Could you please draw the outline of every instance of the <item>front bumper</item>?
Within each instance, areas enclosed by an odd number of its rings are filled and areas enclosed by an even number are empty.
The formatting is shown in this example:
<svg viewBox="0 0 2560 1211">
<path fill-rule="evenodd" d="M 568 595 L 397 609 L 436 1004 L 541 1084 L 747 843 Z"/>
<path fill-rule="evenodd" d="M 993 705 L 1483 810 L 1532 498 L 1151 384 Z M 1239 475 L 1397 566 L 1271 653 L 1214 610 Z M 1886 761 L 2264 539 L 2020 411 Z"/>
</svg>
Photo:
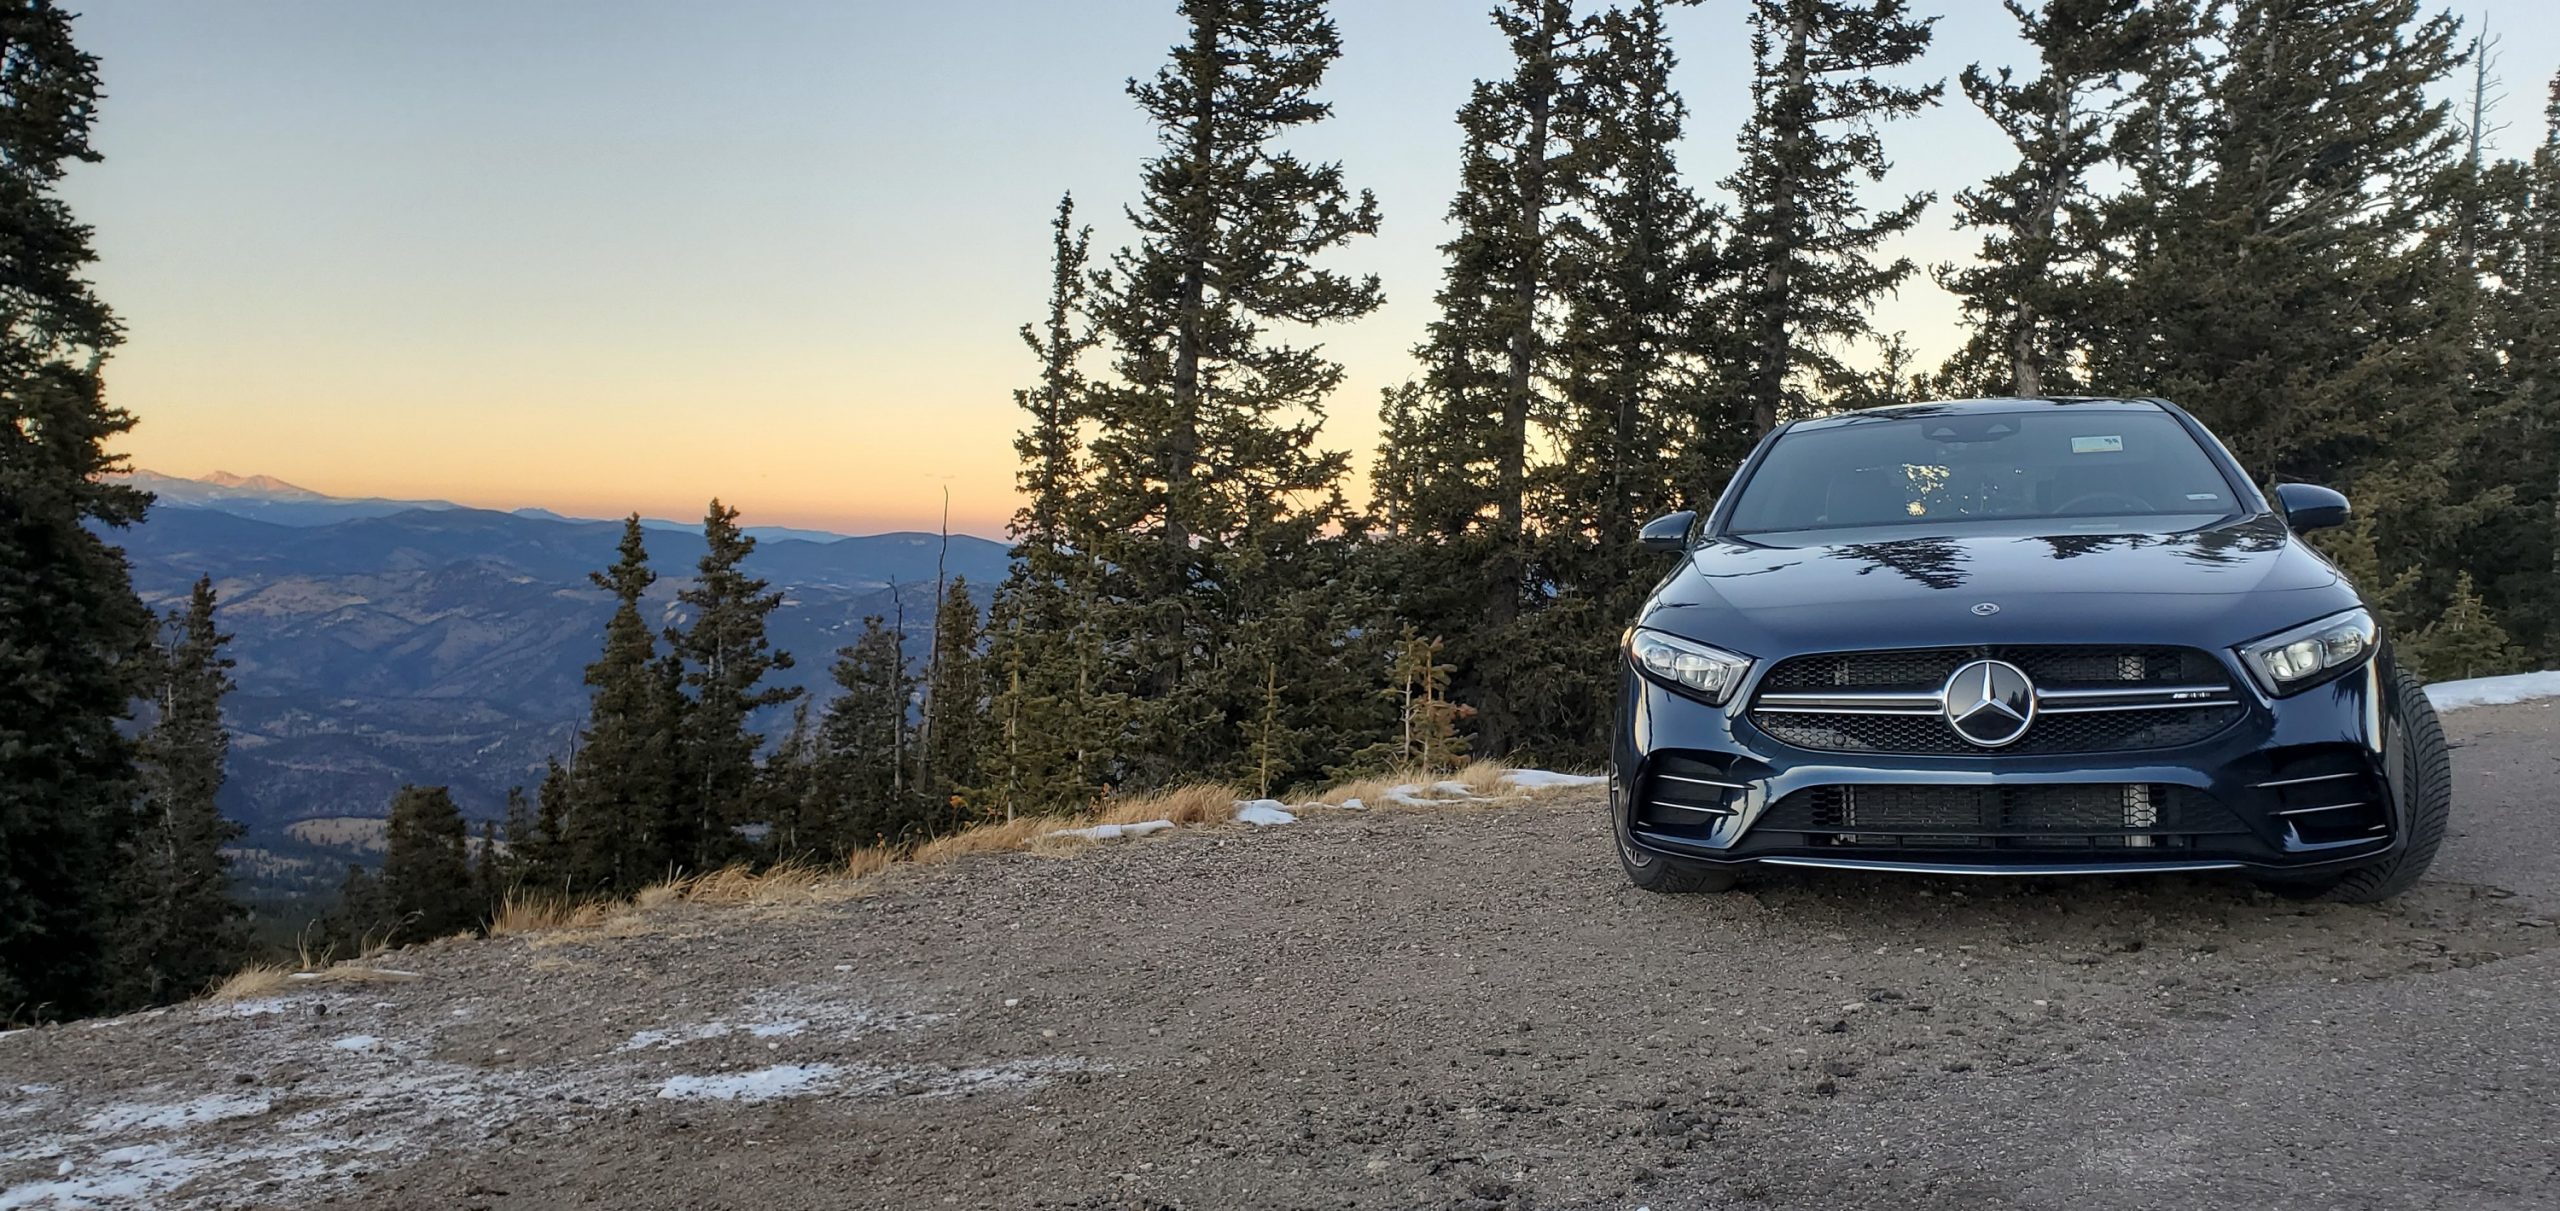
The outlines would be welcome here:
<svg viewBox="0 0 2560 1211">
<path fill-rule="evenodd" d="M 2313 873 L 2362 865 L 2389 856 L 2404 838 L 2397 713 L 2385 656 L 2337 680 L 2280 700 L 2249 692 L 2243 717 L 2217 734 L 2176 747 L 2106 753 L 1917 755 L 1820 751 L 1783 744 L 1753 724 L 1745 708 L 1751 686 L 1726 707 L 1708 706 L 1625 669 L 1613 756 L 1610 808 L 1622 842 L 1641 851 L 1701 864 L 1765 864 L 1969 874 L 2120 873 L 2213 870 Z M 2031 805 L 2059 806 L 2067 822 L 2004 827 Z M 1914 805 L 1961 817 L 1961 824 L 1930 819 Z"/>
</svg>

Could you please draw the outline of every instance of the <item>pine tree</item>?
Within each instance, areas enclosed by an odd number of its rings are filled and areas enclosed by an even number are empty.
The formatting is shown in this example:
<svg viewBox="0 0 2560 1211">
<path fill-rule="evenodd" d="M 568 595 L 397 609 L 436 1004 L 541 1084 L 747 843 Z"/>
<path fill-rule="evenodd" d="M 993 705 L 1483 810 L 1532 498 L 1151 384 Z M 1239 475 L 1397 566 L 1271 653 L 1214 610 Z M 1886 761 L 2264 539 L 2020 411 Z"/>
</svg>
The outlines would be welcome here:
<svg viewBox="0 0 2560 1211">
<path fill-rule="evenodd" d="M 1136 704 L 1116 765 L 1125 777 L 1152 783 L 1234 771 L 1233 731 L 1249 713 L 1250 696 L 1229 675 L 1237 634 L 1255 618 L 1300 613 L 1292 600 L 1324 582 L 1288 578 L 1314 569 L 1292 555 L 1348 520 L 1339 489 L 1347 458 L 1315 447 L 1326 399 L 1343 373 L 1316 348 L 1282 344 L 1272 327 L 1315 328 L 1369 314 L 1382 297 L 1375 278 L 1352 279 L 1317 265 L 1318 256 L 1377 229 L 1375 200 L 1348 192 L 1339 165 L 1310 163 L 1278 147 L 1290 133 L 1330 112 L 1313 94 L 1341 47 L 1320 0 L 1184 0 L 1190 35 L 1152 81 L 1133 83 L 1129 92 L 1156 125 L 1162 152 L 1144 166 L 1144 197 L 1129 213 L 1138 238 L 1100 276 L 1094 309 L 1113 354 L 1114 377 L 1090 391 L 1095 426 L 1086 475 L 1098 555 L 1111 577 L 1096 598 L 1102 646 L 1116 666 L 1105 682 Z M 1310 709 L 1340 687 L 1332 682 L 1291 685 L 1292 711 Z"/>
<path fill-rule="evenodd" d="M 2401 341 L 2425 332 L 2424 273 L 2406 238 L 2437 211 L 2455 143 L 2446 108 L 2425 90 L 2448 75 L 2456 58 L 2451 17 L 2419 19 L 2416 0 L 2250 0 L 2232 6 L 2225 26 L 2200 28 L 2227 48 L 2207 64 L 2203 99 L 2211 115 L 2198 157 L 2203 175 L 2182 188 L 2167 182 L 2131 273 L 2148 317 L 2146 355 L 2106 369 L 2190 404 L 2254 472 L 2277 478 L 2336 479 L 2392 434 L 2374 421 L 2406 414 L 2388 401 L 2394 386 L 2405 391 L 2442 351 Z M 2335 306 L 2343 297 L 2360 300 L 2352 312 Z"/>
<path fill-rule="evenodd" d="M 2482 171 L 2477 269 L 2485 283 L 2478 311 L 2474 390 L 2492 400 L 2473 420 L 2474 438 L 2462 455 L 2467 480 L 2487 479 L 2506 488 L 2512 505 L 2490 518 L 2467 541 L 2462 561 L 2479 570 L 2479 590 L 2526 646 L 2547 661 L 2560 649 L 2560 76 L 2551 80 L 2543 137 L 2526 159 L 2491 163 Z"/>
<path fill-rule="evenodd" d="M 1875 339 L 1869 310 L 1877 298 L 1898 288 L 1915 270 L 1909 258 L 1881 260 L 1880 245 L 1914 225 L 1932 196 L 1918 193 L 1874 214 L 1859 200 L 1859 180 L 1880 181 L 1889 166 L 1877 126 L 1934 104 L 1944 85 L 1910 88 L 1887 83 L 1876 74 L 1912 63 L 1928 47 L 1935 18 L 1913 19 L 1904 0 L 1752 0 L 1753 114 L 1739 141 L 1743 165 L 1725 184 L 1739 204 L 1731 253 L 1741 286 L 1729 324 L 1753 341 L 1744 361 L 1744 390 L 1757 432 L 1816 409 L 1822 392 L 1840 389 L 1858 378 L 1845 356 L 1850 346 Z"/>
<path fill-rule="evenodd" d="M 1456 767 L 1468 753 L 1468 742 L 1456 729 L 1463 709 L 1447 697 L 1453 666 L 1440 661 L 1443 642 L 1420 636 L 1408 623 L 1396 645 L 1387 685 L 1379 695 L 1395 707 L 1396 736 L 1359 753 L 1340 773 L 1398 770 L 1439 771 Z"/>
<path fill-rule="evenodd" d="M 806 700 L 794 703 L 790 725 L 763 760 L 756 779 L 753 819 L 766 825 L 765 848 L 774 862 L 826 856 L 828 847 L 820 822 L 824 814 L 813 793 L 817 744 Z"/>
<path fill-rule="evenodd" d="M 917 786 L 939 829 L 965 825 L 975 810 L 970 801 L 979 789 L 988 713 L 987 671 L 983 660 L 981 619 L 964 578 L 952 580 L 936 613 L 933 653 L 924 692 L 922 724 L 919 737 Z"/>
<path fill-rule="evenodd" d="M 196 582 L 184 612 L 171 615 L 151 698 L 156 716 L 139 743 L 144 769 L 140 827 L 127 842 L 118 877 L 118 906 L 109 1001 L 119 1007 L 157 1004 L 191 995 L 236 968 L 246 949 L 245 909 L 230 894 L 230 873 L 221 849 L 245 830 L 222 816 L 217 803 L 230 741 L 219 714 L 222 698 L 234 686 L 227 672 L 235 663 L 220 651 L 230 637 L 219 632 L 214 619 L 216 599 L 210 576 Z"/>
<path fill-rule="evenodd" d="M 380 877 L 383 901 L 397 938 L 405 942 L 423 942 L 474 929 L 481 921 L 467 853 L 467 829 L 456 805 L 445 787 L 404 786 L 391 802 L 387 830 L 387 850 Z"/>
<path fill-rule="evenodd" d="M 1973 391 L 2030 396 L 2067 392 L 2081 383 L 2077 361 L 2090 339 L 2103 231 L 2091 175 L 2114 155 L 2111 113 L 2120 100 L 2120 79 L 2146 41 L 2159 36 L 2159 16 L 2141 0 L 2048 0 L 2034 8 L 2019 0 L 2003 0 L 2026 42 L 2038 51 L 2040 74 L 2021 80 L 2012 68 L 1969 65 L 1959 79 L 1967 98 L 2006 135 L 2019 156 L 2015 165 L 1954 197 L 1959 225 L 1986 232 L 1976 264 L 1939 267 L 1939 281 L 1960 298 L 1973 334 L 1953 373 Z"/>
<path fill-rule="evenodd" d="M 907 759 L 911 706 L 915 687 L 904 658 L 899 635 L 876 615 L 866 618 L 859 639 L 838 651 L 830 674 L 842 693 L 828 703 L 821 727 L 823 752 L 822 796 L 830 806 L 830 821 L 824 829 L 838 849 L 918 839 L 928 816 L 921 798 L 910 780 Z"/>
<path fill-rule="evenodd" d="M 98 366 L 121 338 L 118 323 L 82 276 L 92 258 L 88 233 L 55 192 L 68 165 L 99 160 L 88 139 L 99 97 L 96 60 L 74 45 L 69 14 L 49 0 L 23 0 L 0 9 L 0 110 L 9 116 L 0 126 L 0 788 L 0 1007 L 17 1016 L 77 1015 L 100 1004 L 114 860 L 132 827 L 138 782 L 132 744 L 119 729 L 147 674 L 154 619 L 132 590 L 126 561 L 99 534 L 140 520 L 149 496 L 106 478 L 123 465 L 105 444 L 134 425 L 132 416 L 106 402 Z"/>
<path fill-rule="evenodd" d="M 1644 520 L 1699 501 L 1741 459 L 1756 438 L 1718 373 L 1729 340 L 1710 320 L 1723 269 L 1716 251 L 1717 219 L 1682 182 L 1675 157 L 1687 110 L 1671 83 L 1676 66 L 1658 0 L 1640 0 L 1603 18 L 1566 123 L 1583 176 L 1573 188 L 1574 208 L 1554 235 L 1558 303 L 1556 415 L 1540 419 L 1557 453 L 1532 475 L 1532 564 L 1540 610 L 1504 642 L 1492 674 L 1506 680 L 1527 753 L 1544 760 L 1597 761 L 1605 754 L 1617 638 L 1659 570 L 1634 540 Z"/>
<path fill-rule="evenodd" d="M 1511 0 L 1491 16 L 1513 53 L 1508 78 L 1478 81 L 1457 117 L 1462 137 L 1461 186 L 1447 214 L 1457 233 L 1442 247 L 1448 261 L 1436 299 L 1440 314 L 1417 353 L 1424 379 L 1387 392 L 1374 494 L 1393 545 L 1381 586 L 1401 615 L 1454 638 L 1461 694 L 1480 708 L 1480 747 L 1499 756 L 1518 742 L 1536 699 L 1521 682 L 1520 616 L 1530 608 L 1533 420 L 1556 418 L 1557 342 L 1552 320 L 1559 273 L 1556 229 L 1589 186 L 1590 168 L 1575 146 L 1598 21 L 1576 17 L 1568 0 Z M 1676 227 L 1682 215 L 1660 217 Z"/>
<path fill-rule="evenodd" d="M 683 684 L 691 692 L 679 739 L 686 780 L 682 814 L 664 839 L 668 857 L 699 870 L 718 865 L 737 854 L 734 826 L 742 822 L 751 799 L 762 736 L 749 730 L 753 713 L 797 698 L 798 688 L 762 685 L 768 672 L 793 667 L 790 654 L 769 647 L 765 622 L 784 596 L 742 568 L 756 541 L 736 527 L 737 510 L 712 501 L 705 517 L 706 549 L 693 584 L 678 594 L 678 601 L 693 611 L 690 626 L 668 632 L 669 643 L 684 661 Z"/>
<path fill-rule="evenodd" d="M 1014 394 L 1027 419 L 1014 444 L 1023 464 L 1016 481 L 1026 501 L 1011 522 L 1013 566 L 991 603 L 986 664 L 994 685 L 985 779 L 1006 813 L 1074 809 L 1099 797 L 1127 699 L 1104 690 L 1096 604 L 1104 579 L 1078 428 L 1091 413 L 1090 387 L 1078 362 L 1099 343 L 1090 316 L 1090 229 L 1075 225 L 1072 199 L 1062 199 L 1052 225 L 1052 289 L 1042 323 L 1024 326 L 1021 337 L 1040 365 L 1038 384 Z"/>
<path fill-rule="evenodd" d="M 662 693 L 652 633 L 641 612 L 643 598 L 656 578 L 648 565 L 642 524 L 636 513 L 626 519 L 617 564 L 591 579 L 616 598 L 599 659 L 587 667 L 585 681 L 595 691 L 563 798 L 564 877 L 579 892 L 630 892 L 663 875 L 680 856 L 669 852 L 660 833 L 672 804 L 683 801 L 689 788 L 679 785 L 673 756 L 678 726 Z"/>
<path fill-rule="evenodd" d="M 2457 260 L 2458 137 L 2445 103 L 2432 94 L 2460 59 L 2454 19 L 2424 14 L 2416 0 L 2241 0 L 2192 23 L 2179 50 L 2155 52 L 2145 73 L 2200 72 L 2193 91 L 2146 80 L 2127 128 L 2156 145 L 2135 147 L 2130 161 L 2147 196 L 2114 208 L 2114 256 L 2124 278 L 2108 326 L 2121 335 L 2096 346 L 2093 374 L 2186 402 L 2253 472 L 2274 480 L 2304 480 L 2344 487 L 2372 519 L 2380 576 L 2420 572 L 2409 615 L 2422 618 L 2447 599 L 2453 579 L 2429 553 L 2453 549 L 2505 502 L 2462 483 L 2472 284 Z"/>
<path fill-rule="evenodd" d="M 498 835 L 498 827 L 495 821 L 483 821 L 479 836 L 471 848 L 471 899 L 475 922 L 484 923 L 492 919 L 502 906 L 511 889 L 510 874 Z"/>
<path fill-rule="evenodd" d="M 2476 591 L 2468 571 L 2459 574 L 2449 603 L 2440 615 L 2399 646 L 2399 656 L 2429 680 L 2464 679 L 2516 671 L 2519 659 L 2508 635 Z"/>
</svg>

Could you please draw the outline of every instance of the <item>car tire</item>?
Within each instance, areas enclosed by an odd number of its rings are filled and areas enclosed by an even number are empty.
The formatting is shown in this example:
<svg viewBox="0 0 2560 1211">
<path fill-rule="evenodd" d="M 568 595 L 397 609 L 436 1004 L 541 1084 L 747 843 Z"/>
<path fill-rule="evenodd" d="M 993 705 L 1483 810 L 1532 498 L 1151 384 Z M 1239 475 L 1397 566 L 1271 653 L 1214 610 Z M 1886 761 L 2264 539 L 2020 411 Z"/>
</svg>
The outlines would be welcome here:
<svg viewBox="0 0 2560 1211">
<path fill-rule="evenodd" d="M 1689 894 L 1723 892 L 1732 889 L 1740 882 L 1740 873 L 1732 868 L 1685 862 L 1640 850 L 1631 844 L 1622 831 L 1613 827 L 1621 864 L 1630 882 L 1639 889 L 1658 894 Z"/>
<path fill-rule="evenodd" d="M 2442 843 L 2449 824 L 2451 792 L 2450 755 L 2439 718 L 2421 683 L 2404 668 L 2394 667 L 2397 706 L 2392 720 L 2405 756 L 2397 772 L 2403 800 L 2409 807 L 2407 842 L 2382 861 L 2333 876 L 2312 880 L 2263 880 L 2260 886 L 2287 898 L 2348 903 L 2376 903 L 2404 893 L 2425 874 Z"/>
</svg>

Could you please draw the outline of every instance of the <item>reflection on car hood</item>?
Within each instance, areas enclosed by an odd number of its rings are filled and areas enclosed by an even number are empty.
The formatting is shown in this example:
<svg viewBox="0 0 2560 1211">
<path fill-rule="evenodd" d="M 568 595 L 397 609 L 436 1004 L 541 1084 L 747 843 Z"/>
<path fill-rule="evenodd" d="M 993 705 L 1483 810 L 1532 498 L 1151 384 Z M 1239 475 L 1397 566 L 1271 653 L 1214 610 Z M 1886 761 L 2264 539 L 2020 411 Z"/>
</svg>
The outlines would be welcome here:
<svg viewBox="0 0 2560 1211">
<path fill-rule="evenodd" d="M 1694 548 L 1649 601 L 1640 623 L 1755 654 L 1858 648 L 2013 643 L 2161 643 L 2223 647 L 2358 603 L 2345 580 L 2272 517 L 2259 516 L 2183 533 L 2026 535 L 1998 532 L 1900 537 L 1876 529 L 1842 536 L 1862 540 L 1779 548 L 1723 539 Z"/>
</svg>

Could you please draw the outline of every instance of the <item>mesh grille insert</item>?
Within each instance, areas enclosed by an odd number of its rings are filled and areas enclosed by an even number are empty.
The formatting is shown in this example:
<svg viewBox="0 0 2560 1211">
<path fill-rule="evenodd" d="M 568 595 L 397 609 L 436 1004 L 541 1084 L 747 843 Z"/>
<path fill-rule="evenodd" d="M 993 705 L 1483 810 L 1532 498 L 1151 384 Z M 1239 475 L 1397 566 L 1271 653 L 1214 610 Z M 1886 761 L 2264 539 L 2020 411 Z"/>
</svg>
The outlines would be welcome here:
<svg viewBox="0 0 2560 1211">
<path fill-rule="evenodd" d="M 1902 847 L 2035 848 L 2143 847 L 2180 848 L 2202 837 L 2246 834 L 2247 830 L 2218 800 L 2200 791 L 2172 784 L 2059 784 L 1976 787 L 1928 786 L 1830 786 L 1794 792 L 1774 803 L 1753 828 L 1755 833 L 1803 833 L 1814 844 Z"/>
</svg>

